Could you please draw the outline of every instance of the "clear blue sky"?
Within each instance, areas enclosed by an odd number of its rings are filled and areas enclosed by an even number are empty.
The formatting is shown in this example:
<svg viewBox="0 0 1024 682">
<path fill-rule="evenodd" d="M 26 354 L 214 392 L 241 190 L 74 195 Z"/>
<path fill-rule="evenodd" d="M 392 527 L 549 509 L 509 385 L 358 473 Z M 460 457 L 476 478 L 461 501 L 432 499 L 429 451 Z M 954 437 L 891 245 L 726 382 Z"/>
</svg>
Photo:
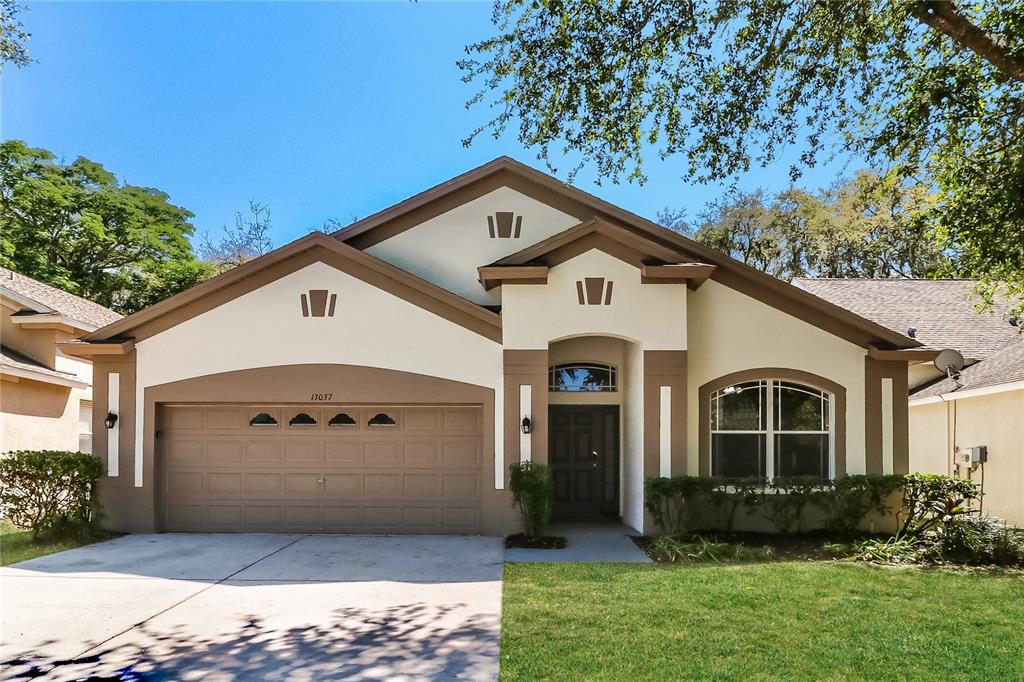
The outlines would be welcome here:
<svg viewBox="0 0 1024 682">
<path fill-rule="evenodd" d="M 460 140 L 486 117 L 486 109 L 463 107 L 476 86 L 463 84 L 456 64 L 466 44 L 491 34 L 491 3 L 369 3 L 29 2 L 31 11 L 23 21 L 33 35 L 29 48 L 38 63 L 3 74 L 0 135 L 47 148 L 70 160 L 81 154 L 102 163 L 124 182 L 164 189 L 175 203 L 194 212 L 196 228 L 217 231 L 253 198 L 270 203 L 277 244 L 281 245 L 333 217 L 347 224 L 352 216 L 363 217 L 504 153 L 542 169 L 534 151 L 522 147 L 514 137 L 480 139 L 468 150 Z M 693 214 L 722 187 L 684 185 L 682 158 L 660 163 L 650 158 L 647 185 L 594 185 L 592 175 L 583 172 L 575 184 L 651 219 L 663 207 L 687 207 Z M 787 183 L 786 163 L 742 177 L 740 186 L 782 189 Z M 830 184 L 839 170 L 834 167 L 809 173 L 801 183 L 811 188 Z"/>
</svg>

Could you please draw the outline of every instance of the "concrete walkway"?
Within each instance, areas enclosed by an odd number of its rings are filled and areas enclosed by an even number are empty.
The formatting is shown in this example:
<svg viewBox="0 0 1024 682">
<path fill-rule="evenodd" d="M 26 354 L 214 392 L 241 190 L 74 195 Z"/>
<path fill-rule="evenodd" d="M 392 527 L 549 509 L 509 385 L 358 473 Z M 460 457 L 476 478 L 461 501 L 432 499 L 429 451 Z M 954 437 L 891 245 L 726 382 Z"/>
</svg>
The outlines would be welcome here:
<svg viewBox="0 0 1024 682">
<path fill-rule="evenodd" d="M 554 524 L 548 534 L 567 537 L 567 548 L 560 550 L 545 550 L 514 548 L 505 550 L 505 561 L 521 563 L 536 562 L 544 563 L 581 562 L 611 562 L 644 563 L 650 562 L 649 557 L 637 547 L 630 536 L 638 534 L 633 529 L 621 524 Z"/>
<path fill-rule="evenodd" d="M 449 536 L 229 535 L 163 535 L 128 536 L 0 569 L 0 597 L 3 603 L 0 679 L 76 679 L 113 674 L 130 667 L 146 680 L 382 680 L 497 679 L 500 629 L 502 550 L 500 538 Z"/>
</svg>

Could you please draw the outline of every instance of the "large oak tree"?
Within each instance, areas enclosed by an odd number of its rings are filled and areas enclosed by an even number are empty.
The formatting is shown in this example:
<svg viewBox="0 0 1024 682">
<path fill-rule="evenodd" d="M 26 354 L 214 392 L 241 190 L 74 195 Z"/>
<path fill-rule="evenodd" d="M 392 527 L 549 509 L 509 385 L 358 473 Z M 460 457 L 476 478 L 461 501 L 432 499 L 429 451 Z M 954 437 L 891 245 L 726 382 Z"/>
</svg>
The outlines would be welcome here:
<svg viewBox="0 0 1024 682">
<path fill-rule="evenodd" d="M 497 0 L 494 13 L 497 35 L 467 47 L 469 57 L 460 63 L 465 79 L 481 86 L 472 103 L 490 103 L 494 115 L 466 140 L 486 131 L 499 136 L 512 125 L 523 143 L 535 147 L 550 164 L 551 151 L 568 152 L 610 180 L 644 180 L 644 152 L 685 158 L 685 180 L 701 182 L 735 178 L 756 164 L 767 165 L 794 148 L 801 152 L 792 174 L 839 154 L 857 156 L 903 180 L 925 176 L 938 198 L 923 218 L 942 247 L 956 253 L 959 273 L 984 277 L 990 290 L 1000 285 L 1024 299 L 1024 0 L 990 1 L 968 5 L 932 0 Z"/>
</svg>

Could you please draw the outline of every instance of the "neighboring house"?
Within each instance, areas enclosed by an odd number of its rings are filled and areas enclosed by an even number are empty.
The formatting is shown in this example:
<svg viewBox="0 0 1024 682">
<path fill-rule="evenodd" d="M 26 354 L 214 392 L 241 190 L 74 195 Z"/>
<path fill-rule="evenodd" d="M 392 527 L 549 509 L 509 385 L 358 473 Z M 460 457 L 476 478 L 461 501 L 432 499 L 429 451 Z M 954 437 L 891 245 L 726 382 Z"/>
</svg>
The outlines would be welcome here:
<svg viewBox="0 0 1024 682">
<path fill-rule="evenodd" d="M 636 530 L 644 531 L 643 484 L 646 477 L 700 473 L 733 476 L 804 474 L 824 476 L 908 468 L 906 362 L 935 355 L 915 340 L 839 307 L 508 158 L 500 158 L 330 235 L 313 233 L 66 346 L 64 351 L 93 359 L 96 381 L 95 452 L 109 463 L 103 489 L 106 520 L 112 527 L 132 531 L 306 531 L 503 534 L 518 526 L 507 487 L 510 464 L 524 460 L 547 462 L 554 473 L 554 514 L 561 519 L 621 518 Z M 103 429 L 102 414 L 119 415 L 113 429 Z"/>
<path fill-rule="evenodd" d="M 28 449 L 52 449 L 91 452 L 92 416 L 92 369 L 90 360 L 67 356 L 58 347 L 62 343 L 121 319 L 120 315 L 102 306 L 7 269 L 0 267 L 0 380 L 0 452 Z"/>
<path fill-rule="evenodd" d="M 971 290 L 975 283 L 965 280 L 855 280 L 801 279 L 798 284 L 810 292 L 896 331 L 914 330 L 914 336 L 930 349 L 955 349 L 964 357 L 966 366 L 956 377 L 946 377 L 929 361 L 909 366 L 910 466 L 913 471 L 966 476 L 980 482 L 984 487 L 983 510 L 1024 527 L 1024 335 L 1019 322 L 1011 323 L 1006 302 L 999 302 L 991 312 L 977 312 Z M 961 458 L 971 447 L 986 446 L 988 462 L 969 464 Z"/>
</svg>

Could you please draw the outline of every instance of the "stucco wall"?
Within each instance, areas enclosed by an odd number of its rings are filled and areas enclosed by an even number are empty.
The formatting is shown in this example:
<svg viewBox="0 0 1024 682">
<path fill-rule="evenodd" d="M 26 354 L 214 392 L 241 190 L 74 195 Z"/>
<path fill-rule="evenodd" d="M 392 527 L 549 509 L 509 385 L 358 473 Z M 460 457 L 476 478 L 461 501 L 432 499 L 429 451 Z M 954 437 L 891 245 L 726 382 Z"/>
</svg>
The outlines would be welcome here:
<svg viewBox="0 0 1024 682">
<path fill-rule="evenodd" d="M 560 232 L 581 221 L 508 187 L 501 187 L 368 248 L 367 252 L 475 302 L 486 304 L 500 304 L 501 289 L 485 291 L 478 281 L 477 268 L 491 263 Z M 519 238 L 490 238 L 487 217 L 499 212 L 512 212 L 523 221 Z"/>
<path fill-rule="evenodd" d="M 453 380 L 496 389 L 495 419 L 500 425 L 502 406 L 502 350 L 501 345 L 319 261 L 137 343 L 135 418 L 142 419 L 145 388 L 184 379 L 244 369 L 284 365 L 330 363 L 392 369 Z M 326 289 L 338 296 L 335 317 L 302 317 L 299 296 L 311 289 Z M 141 461 L 147 428 L 135 428 L 134 485 L 143 485 Z M 504 472 L 502 439 L 498 428 L 495 445 L 499 472 Z M 332 392 L 331 386 L 309 385 L 310 393 Z M 132 467 L 121 474 L 132 475 Z"/>
<path fill-rule="evenodd" d="M 48 449 L 77 451 L 79 447 L 79 401 L 81 390 L 29 380 L 23 378 L 16 382 L 0 380 L 0 452 L 29 449 Z"/>
<path fill-rule="evenodd" d="M 625 524 L 639 531 L 643 531 L 644 523 L 643 496 L 644 466 L 644 409 L 643 352 L 638 344 L 630 343 L 624 347 L 624 366 L 623 370 L 625 389 L 623 409 L 622 468 L 622 516 Z"/>
<path fill-rule="evenodd" d="M 698 423 L 699 400 L 698 393 L 700 386 L 726 374 L 752 368 L 775 367 L 798 369 L 830 379 L 846 388 L 846 473 L 865 473 L 865 350 L 844 340 L 712 280 L 690 294 L 688 304 L 688 412 L 689 418 L 687 471 L 692 474 L 698 474 L 699 429 L 707 426 Z"/>
<path fill-rule="evenodd" d="M 910 414 L 911 470 L 929 473 L 952 473 L 981 482 L 984 474 L 984 511 L 1024 528 L 1024 390 L 1015 390 L 939 403 L 911 405 Z M 980 469 L 956 468 L 953 463 L 954 448 L 966 449 L 978 445 L 987 445 L 989 461 Z"/>
<path fill-rule="evenodd" d="M 686 287 L 682 284 L 641 284 L 640 270 L 636 267 L 594 248 L 549 270 L 548 285 L 521 285 L 503 286 L 502 301 L 503 335 L 505 348 L 545 348 L 549 343 L 564 338 L 582 335 L 606 335 L 640 342 L 645 350 L 686 350 Z M 600 277 L 614 283 L 610 305 L 579 305 L 577 283 L 589 277 Z"/>
</svg>

